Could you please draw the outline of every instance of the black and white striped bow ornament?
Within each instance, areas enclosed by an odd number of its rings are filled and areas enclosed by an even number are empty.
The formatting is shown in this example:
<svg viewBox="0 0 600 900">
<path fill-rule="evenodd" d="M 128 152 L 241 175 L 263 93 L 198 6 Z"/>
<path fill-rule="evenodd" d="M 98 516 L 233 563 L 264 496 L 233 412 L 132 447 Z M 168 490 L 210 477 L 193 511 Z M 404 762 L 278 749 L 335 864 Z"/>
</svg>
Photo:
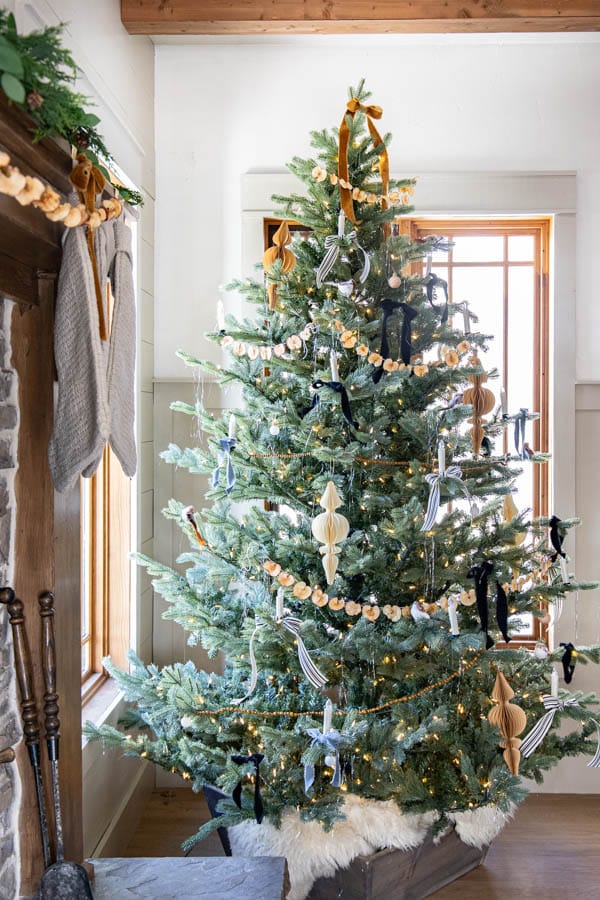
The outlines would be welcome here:
<svg viewBox="0 0 600 900">
<path fill-rule="evenodd" d="M 275 619 L 276 624 L 280 624 L 296 638 L 299 662 L 304 675 L 315 688 L 320 690 L 328 680 L 315 665 L 299 633 L 302 623 L 300 619 L 290 616 Z M 251 668 L 251 675 L 247 693 L 240 699 L 233 701 L 234 704 L 239 705 L 250 697 L 256 688 L 258 677 L 258 667 L 254 647 L 255 639 L 260 630 L 270 624 L 257 616 L 255 622 L 255 627 L 250 638 L 249 647 L 249 653 Z"/>
<path fill-rule="evenodd" d="M 388 325 L 390 317 L 401 310 L 403 314 L 400 342 L 400 356 L 405 365 L 409 365 L 412 352 L 412 321 L 418 314 L 416 309 L 405 303 L 385 298 L 380 304 L 383 311 L 380 355 L 385 359 L 390 356 L 389 350 Z M 378 383 L 383 374 L 383 367 L 375 367 L 372 378 L 374 383 Z"/>
<path fill-rule="evenodd" d="M 303 621 L 293 616 L 289 616 L 281 619 L 280 624 L 289 632 L 293 635 L 297 643 L 299 663 L 304 674 L 310 683 L 317 689 L 322 689 L 329 679 L 321 673 L 314 663 L 300 635 L 300 629 Z"/>
<path fill-rule="evenodd" d="M 261 779 L 260 772 L 260 765 L 264 758 L 264 755 L 260 753 L 255 753 L 248 756 L 236 755 L 231 755 L 231 760 L 238 765 L 252 764 L 255 769 L 254 798 L 254 813 L 256 822 L 260 825 L 263 819 L 264 809 L 261 795 L 260 784 Z M 241 798 L 242 794 L 242 780 L 240 779 L 232 793 L 232 799 L 241 810 L 242 806 Z"/>
<path fill-rule="evenodd" d="M 325 280 L 335 264 L 341 250 L 352 244 L 362 254 L 363 262 L 363 267 L 358 277 L 359 283 L 365 283 L 370 271 L 370 259 L 368 254 L 358 242 L 356 229 L 345 234 L 345 226 L 346 218 L 343 210 L 340 210 L 338 221 L 338 230 L 337 235 L 326 235 L 324 242 L 326 253 L 317 271 L 316 278 L 317 287 L 321 288 Z"/>
<path fill-rule="evenodd" d="M 454 481 L 460 488 L 470 505 L 473 513 L 473 501 L 466 485 L 462 483 L 462 469 L 455 464 L 445 468 L 445 455 L 443 451 L 444 443 L 440 441 L 438 445 L 438 472 L 430 473 L 424 477 L 430 488 L 430 492 L 424 521 L 420 531 L 426 533 L 434 527 L 440 503 L 440 483 L 446 481 Z"/>
<path fill-rule="evenodd" d="M 550 695 L 544 695 L 542 699 L 546 712 L 539 720 L 522 742 L 519 749 L 522 756 L 528 758 L 540 745 L 550 730 L 556 713 L 562 712 L 568 707 L 576 707 L 583 694 L 579 693 L 563 699 Z M 592 719 L 597 729 L 597 748 L 595 754 L 587 765 L 592 768 L 600 768 L 600 724 L 597 720 Z"/>
<path fill-rule="evenodd" d="M 427 277 L 425 284 L 426 293 L 429 304 L 433 309 L 441 312 L 440 319 L 440 324 L 445 324 L 448 319 L 448 282 L 433 273 L 430 273 Z M 445 301 L 441 308 L 436 307 L 434 300 L 437 299 L 437 288 L 441 288 L 444 294 Z"/>
<path fill-rule="evenodd" d="M 525 446 L 525 432 L 528 413 L 528 408 L 520 408 L 519 412 L 516 414 L 514 422 L 514 443 L 516 452 L 519 457 L 523 459 L 529 459 Z"/>
</svg>

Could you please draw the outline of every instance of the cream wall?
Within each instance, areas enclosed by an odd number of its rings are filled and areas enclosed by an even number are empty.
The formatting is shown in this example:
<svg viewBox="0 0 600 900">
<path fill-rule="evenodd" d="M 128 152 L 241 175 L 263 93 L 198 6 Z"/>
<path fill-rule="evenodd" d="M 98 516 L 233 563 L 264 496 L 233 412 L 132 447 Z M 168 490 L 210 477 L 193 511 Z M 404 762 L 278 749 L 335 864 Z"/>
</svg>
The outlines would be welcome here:
<svg viewBox="0 0 600 900">
<path fill-rule="evenodd" d="M 189 422 L 177 423 L 168 411 L 168 401 L 193 394 L 188 371 L 174 355 L 178 347 L 217 360 L 218 351 L 201 336 L 214 326 L 218 286 L 244 271 L 247 219 L 263 209 L 244 194 L 250 173 L 282 173 L 287 159 L 309 152 L 308 131 L 339 123 L 348 87 L 365 75 L 374 100 L 384 108 L 383 126 L 395 134 L 389 154 L 393 173 L 576 173 L 576 199 L 561 220 L 562 274 L 556 293 L 554 336 L 557 392 L 556 449 L 561 465 L 555 479 L 556 514 L 564 516 L 577 512 L 586 522 L 577 534 L 577 574 L 582 578 L 599 577 L 600 494 L 595 471 L 595 453 L 600 432 L 600 360 L 596 348 L 600 325 L 594 273 L 600 210 L 600 119 L 594 112 L 600 84 L 600 38 L 595 35 L 404 36 L 259 38 L 164 39 L 156 49 L 157 247 L 157 289 L 155 361 L 158 419 L 157 450 L 173 439 L 190 441 Z M 199 487 L 157 466 L 156 555 L 165 561 L 181 549 L 176 534 L 158 518 L 158 509 L 174 487 L 178 499 L 198 503 Z M 557 638 L 582 643 L 600 641 L 597 591 L 567 605 Z M 583 760 L 564 761 L 547 780 L 548 791 L 597 791 L 600 785 Z M 154 642 L 162 661 L 197 653 L 185 647 L 183 633 L 158 618 L 164 603 L 157 601 Z M 597 667 L 578 668 L 575 687 L 600 688 Z M 453 210 L 464 210 L 459 194 Z"/>
<path fill-rule="evenodd" d="M 137 354 L 138 414 L 136 425 L 139 451 L 138 474 L 135 481 L 137 547 L 151 554 L 153 549 L 153 404 L 154 282 L 154 47 L 147 37 L 130 37 L 121 25 L 119 0 L 83 3 L 72 0 L 36 0 L 29 2 L 13 2 L 19 30 L 25 31 L 61 22 L 67 23 L 64 40 L 82 71 L 76 87 L 92 100 L 101 121 L 99 128 L 118 165 L 128 180 L 143 193 L 145 202 L 136 226 L 138 331 Z M 119 840 L 153 783 L 151 769 L 142 764 L 103 752 L 98 744 L 86 744 L 83 754 L 84 853 L 89 854 L 105 851 L 119 856 Z M 150 660 L 152 651 L 153 603 L 152 592 L 148 579 L 140 577 L 132 563 L 132 571 L 137 579 L 136 600 L 131 623 L 132 645 L 145 660 Z M 94 713 L 94 719 L 101 720 L 109 710 L 113 721 L 119 716 L 119 704 L 97 695 L 93 708 L 84 709 L 83 719 Z M 127 807 L 129 816 L 121 816 Z"/>
</svg>

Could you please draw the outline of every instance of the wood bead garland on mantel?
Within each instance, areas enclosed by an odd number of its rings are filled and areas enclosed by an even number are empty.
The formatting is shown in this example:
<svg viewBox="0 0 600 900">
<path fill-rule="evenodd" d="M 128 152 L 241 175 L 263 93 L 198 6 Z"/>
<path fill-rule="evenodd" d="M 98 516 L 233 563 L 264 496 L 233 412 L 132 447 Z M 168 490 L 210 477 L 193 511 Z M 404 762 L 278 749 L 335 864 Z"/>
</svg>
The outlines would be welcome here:
<svg viewBox="0 0 600 900">
<path fill-rule="evenodd" d="M 323 557 L 323 565 L 328 585 L 332 584 L 339 564 L 337 544 L 345 540 L 348 535 L 350 527 L 348 520 L 342 515 L 334 511 L 343 504 L 333 481 L 329 481 L 319 503 L 326 511 L 315 518 L 312 523 L 312 533 L 322 545 L 320 551 Z"/>
<path fill-rule="evenodd" d="M 498 670 L 491 698 L 497 702 L 488 715 L 489 723 L 498 727 L 504 739 L 499 745 L 504 749 L 503 757 L 512 775 L 518 775 L 521 755 L 519 749 L 522 742 L 517 736 L 524 730 L 527 722 L 527 716 L 521 708 L 509 702 L 515 695 L 503 673 Z"/>
<path fill-rule="evenodd" d="M 89 213 L 83 203 L 75 205 L 62 201 L 60 194 L 38 178 L 22 174 L 17 166 L 10 166 L 10 155 L 0 149 L 0 194 L 14 197 L 22 206 L 31 205 L 41 210 L 51 222 L 61 222 L 67 228 L 85 225 L 93 229 L 97 228 L 105 221 L 118 217 L 122 210 L 121 202 L 115 198 L 108 198 L 102 201 L 101 207 Z"/>
</svg>

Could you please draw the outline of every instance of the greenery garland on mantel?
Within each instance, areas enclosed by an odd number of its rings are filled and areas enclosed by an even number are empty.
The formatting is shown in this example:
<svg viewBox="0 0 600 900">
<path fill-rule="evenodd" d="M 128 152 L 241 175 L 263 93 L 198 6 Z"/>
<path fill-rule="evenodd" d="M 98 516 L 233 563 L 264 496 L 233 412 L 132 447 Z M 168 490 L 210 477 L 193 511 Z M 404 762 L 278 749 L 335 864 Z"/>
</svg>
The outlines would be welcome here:
<svg viewBox="0 0 600 900">
<path fill-rule="evenodd" d="M 60 136 L 87 156 L 119 193 L 125 202 L 133 206 L 143 204 L 143 195 L 113 180 L 108 170 L 114 160 L 97 128 L 100 122 L 99 116 L 86 111 L 85 106 L 92 101 L 72 89 L 79 70 L 70 51 L 62 45 L 63 24 L 33 31 L 26 35 L 18 34 L 14 15 L 0 8 L 0 86 L 10 101 L 28 112 L 36 125 L 33 135 L 34 143 L 48 136 Z"/>
</svg>

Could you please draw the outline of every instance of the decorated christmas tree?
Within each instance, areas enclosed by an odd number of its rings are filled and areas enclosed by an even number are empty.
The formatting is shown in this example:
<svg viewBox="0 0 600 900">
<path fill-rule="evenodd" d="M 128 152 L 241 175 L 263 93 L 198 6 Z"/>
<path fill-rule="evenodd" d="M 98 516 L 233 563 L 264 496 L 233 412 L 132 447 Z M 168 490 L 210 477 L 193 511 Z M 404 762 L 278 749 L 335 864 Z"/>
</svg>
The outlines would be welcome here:
<svg viewBox="0 0 600 900">
<path fill-rule="evenodd" d="M 185 573 L 141 557 L 169 608 L 164 616 L 179 623 L 213 657 L 224 656 L 224 674 L 200 672 L 190 663 L 155 668 L 132 657 L 130 673 L 109 668 L 132 705 L 122 728 L 88 728 L 89 733 L 183 776 L 199 791 L 206 782 L 225 791 L 220 817 L 202 827 L 189 846 L 218 824 L 230 827 L 232 845 L 289 856 L 294 898 L 305 897 L 315 876 L 329 873 L 366 849 L 411 846 L 452 826 L 467 843 L 487 844 L 526 793 L 521 776 L 537 780 L 564 755 L 591 754 L 597 767 L 595 696 L 557 688 L 560 663 L 569 683 L 576 662 L 600 661 L 598 647 L 516 648 L 521 615 L 557 619 L 570 593 L 596 585 L 580 583 L 568 571 L 563 541 L 575 522 L 518 511 L 512 494 L 522 467 L 546 464 L 546 455 L 524 452 L 518 439 L 526 422 L 498 403 L 483 352 L 491 337 L 473 331 L 468 308 L 449 304 L 446 283 L 431 271 L 432 253 L 446 248 L 441 237 L 413 242 L 398 223 L 411 211 L 412 180 L 390 180 L 387 148 L 390 138 L 378 132 L 379 107 L 368 105 L 363 84 L 351 92 L 339 129 L 312 133 L 314 159 L 294 159 L 289 167 L 305 188 L 295 196 L 275 198 L 282 221 L 255 277 L 230 285 L 255 311 L 241 322 L 228 315 L 208 337 L 224 348 L 227 361 L 223 368 L 182 353 L 182 358 L 221 385 L 241 385 L 244 408 L 214 417 L 200 403 L 174 406 L 195 419 L 205 439 L 201 448 L 168 447 L 164 460 L 211 479 L 207 508 L 195 510 L 186 498 L 173 499 L 164 513 L 187 533 L 191 549 L 179 559 Z M 517 453 L 504 454 L 503 434 L 517 422 Z"/>
</svg>

